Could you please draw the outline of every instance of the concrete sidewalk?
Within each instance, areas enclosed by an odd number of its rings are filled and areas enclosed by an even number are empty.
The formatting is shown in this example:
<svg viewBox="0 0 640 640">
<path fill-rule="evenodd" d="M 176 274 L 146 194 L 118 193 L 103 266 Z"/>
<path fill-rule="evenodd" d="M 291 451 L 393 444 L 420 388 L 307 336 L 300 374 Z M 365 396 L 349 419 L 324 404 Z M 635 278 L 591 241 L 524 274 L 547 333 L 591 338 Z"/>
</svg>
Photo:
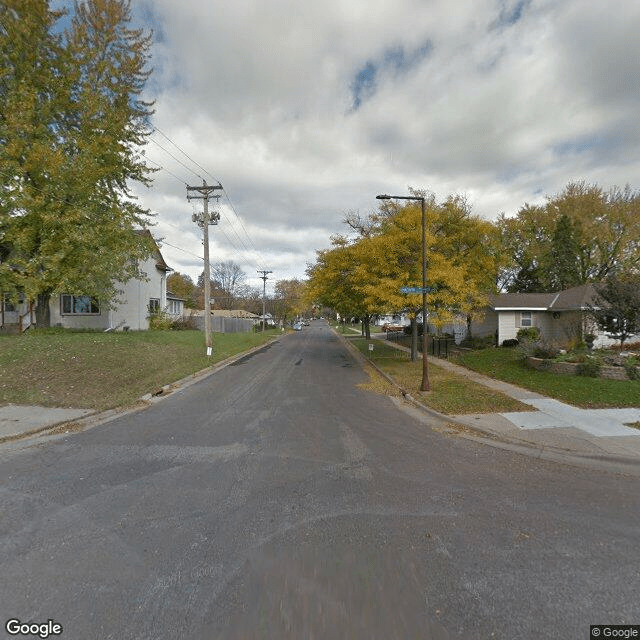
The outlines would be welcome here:
<svg viewBox="0 0 640 640">
<path fill-rule="evenodd" d="M 531 407 L 532 411 L 482 414 L 468 414 L 442 417 L 504 441 L 532 447 L 539 451 L 546 449 L 567 453 L 585 460 L 608 461 L 617 465 L 637 467 L 640 472 L 640 429 L 629 426 L 634 423 L 640 424 L 640 408 L 608 409 L 582 409 L 511 384 L 496 380 L 439 358 L 429 357 L 432 364 L 511 397 Z M 401 350 L 410 351 L 407 347 L 388 341 L 382 336 L 371 336 Z"/>
<path fill-rule="evenodd" d="M 14 439 L 43 431 L 58 425 L 68 423 L 85 417 L 95 412 L 90 410 L 66 408 L 52 408 L 9 404 L 0 408 L 0 442 Z"/>
</svg>

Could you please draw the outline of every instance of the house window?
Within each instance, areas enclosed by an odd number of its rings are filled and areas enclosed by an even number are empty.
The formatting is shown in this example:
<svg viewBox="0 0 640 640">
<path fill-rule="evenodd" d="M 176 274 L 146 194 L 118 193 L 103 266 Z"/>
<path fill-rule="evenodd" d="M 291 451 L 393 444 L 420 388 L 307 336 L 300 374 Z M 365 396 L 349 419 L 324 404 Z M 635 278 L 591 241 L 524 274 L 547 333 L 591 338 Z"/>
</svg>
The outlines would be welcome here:
<svg viewBox="0 0 640 640">
<path fill-rule="evenodd" d="M 22 292 L 18 295 L 17 302 L 11 298 L 11 294 L 5 292 L 4 297 L 3 311 L 8 313 L 11 312 L 18 312 L 18 305 L 25 303 L 25 296 Z"/>
<path fill-rule="evenodd" d="M 152 314 L 158 314 L 160 311 L 160 299 L 152 298 L 149 301 L 149 313 Z"/>
<path fill-rule="evenodd" d="M 99 303 L 96 299 L 89 296 L 62 295 L 61 297 L 62 315 L 99 315 L 100 313 Z"/>
<path fill-rule="evenodd" d="M 528 311 L 523 311 L 522 313 L 521 311 L 520 326 L 523 327 L 531 327 L 532 325 L 532 312 Z"/>
<path fill-rule="evenodd" d="M 181 305 L 182 304 L 178 301 L 170 300 L 168 302 L 168 313 L 171 315 L 179 315 L 181 311 L 180 307 Z"/>
<path fill-rule="evenodd" d="M 3 308 L 5 312 L 13 312 L 17 311 L 16 305 L 15 304 L 11 302 L 10 294 L 5 294 L 4 297 L 4 306 Z"/>
</svg>

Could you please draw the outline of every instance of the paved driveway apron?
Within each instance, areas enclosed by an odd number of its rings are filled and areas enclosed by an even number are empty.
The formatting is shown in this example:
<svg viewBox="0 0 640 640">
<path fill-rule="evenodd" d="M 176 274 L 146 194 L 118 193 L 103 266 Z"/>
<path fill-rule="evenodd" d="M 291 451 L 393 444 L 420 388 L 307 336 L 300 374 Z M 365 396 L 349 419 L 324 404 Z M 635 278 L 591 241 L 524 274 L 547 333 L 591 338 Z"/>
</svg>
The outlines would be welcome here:
<svg viewBox="0 0 640 640">
<path fill-rule="evenodd" d="M 144 410 L 78 434 L 39 439 L 37 444 L 0 452 L 0 616 L 28 622 L 55 621 L 63 626 L 63 639 L 108 638 L 385 638 L 589 638 L 589 624 L 640 624 L 639 579 L 640 480 L 537 460 L 452 436 L 439 421 L 360 387 L 368 377 L 326 324 L 320 321 Z"/>
</svg>

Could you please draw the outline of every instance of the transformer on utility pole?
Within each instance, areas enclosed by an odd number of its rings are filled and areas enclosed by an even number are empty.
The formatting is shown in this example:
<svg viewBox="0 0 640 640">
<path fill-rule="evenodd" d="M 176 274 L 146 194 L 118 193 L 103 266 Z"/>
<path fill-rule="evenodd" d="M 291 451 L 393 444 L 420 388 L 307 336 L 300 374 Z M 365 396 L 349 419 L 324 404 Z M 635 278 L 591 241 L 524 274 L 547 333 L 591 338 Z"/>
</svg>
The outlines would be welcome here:
<svg viewBox="0 0 640 640">
<path fill-rule="evenodd" d="M 272 271 L 266 270 L 258 270 L 258 273 L 264 274 L 259 278 L 263 279 L 263 302 L 262 325 L 262 331 L 265 332 L 266 316 L 266 306 L 265 302 L 266 298 L 266 280 L 268 279 L 267 274 L 272 273 Z"/>
<path fill-rule="evenodd" d="M 192 220 L 198 224 L 203 230 L 204 260 L 204 325 L 207 357 L 212 355 L 211 328 L 210 299 L 210 272 L 209 249 L 209 237 L 208 226 L 217 224 L 220 218 L 219 213 L 215 212 L 210 216 L 208 208 L 208 204 L 211 193 L 215 190 L 222 189 L 222 184 L 210 186 L 203 180 L 203 186 L 187 186 L 187 197 L 188 201 L 199 199 L 203 200 L 203 214 L 193 214 Z M 197 192 L 201 195 L 188 195 L 193 191 Z"/>
</svg>

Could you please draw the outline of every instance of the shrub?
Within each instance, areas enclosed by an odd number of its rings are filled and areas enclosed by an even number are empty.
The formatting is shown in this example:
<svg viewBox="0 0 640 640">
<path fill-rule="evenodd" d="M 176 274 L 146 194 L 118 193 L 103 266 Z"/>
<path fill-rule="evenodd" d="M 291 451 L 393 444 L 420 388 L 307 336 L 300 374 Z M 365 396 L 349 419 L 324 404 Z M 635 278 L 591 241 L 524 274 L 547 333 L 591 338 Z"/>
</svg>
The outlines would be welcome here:
<svg viewBox="0 0 640 640">
<path fill-rule="evenodd" d="M 495 345 L 494 338 L 493 334 L 488 336 L 480 337 L 465 338 L 460 344 L 461 348 L 462 347 L 478 350 L 489 348 Z"/>
<path fill-rule="evenodd" d="M 554 344 L 545 342 L 544 341 L 540 341 L 535 344 L 533 354 L 535 358 L 550 359 L 554 359 L 560 354 L 560 350 L 558 346 Z"/>
<path fill-rule="evenodd" d="M 173 330 L 197 330 L 198 328 L 194 317 L 180 317 L 172 321 L 170 328 Z"/>
<path fill-rule="evenodd" d="M 515 339 L 507 339 L 503 341 L 502 346 L 505 347 L 517 347 L 519 344 L 519 340 L 514 338 Z"/>
<path fill-rule="evenodd" d="M 601 366 L 600 362 L 594 358 L 589 357 L 584 360 L 584 362 L 580 363 L 576 368 L 576 375 L 586 377 L 596 378 L 599 377 Z"/>
<path fill-rule="evenodd" d="M 521 343 L 523 340 L 536 341 L 540 338 L 540 330 L 536 327 L 525 327 L 527 328 L 522 328 L 518 331 L 517 336 L 518 339 Z"/>
<path fill-rule="evenodd" d="M 533 356 L 536 348 L 536 343 L 532 342 L 531 340 L 523 339 L 517 346 L 518 359 L 525 364 L 527 362 L 527 358 Z"/>
<path fill-rule="evenodd" d="M 262 322 L 253 325 L 253 332 L 257 333 L 263 331 Z M 267 322 L 265 326 L 265 330 L 273 329 L 277 328 L 275 324 L 270 324 Z"/>
<path fill-rule="evenodd" d="M 623 365 L 627 376 L 629 380 L 640 380 L 640 372 L 639 363 L 637 358 L 633 356 L 626 358 Z"/>
<path fill-rule="evenodd" d="M 411 335 L 412 331 L 412 329 L 411 325 L 408 325 L 402 328 L 403 332 L 406 335 Z M 423 323 L 417 323 L 417 326 L 418 336 L 422 336 L 423 334 Z"/>
<path fill-rule="evenodd" d="M 173 319 L 167 314 L 163 312 L 153 313 L 149 318 L 149 329 L 153 331 L 162 331 L 171 329 Z"/>
</svg>

